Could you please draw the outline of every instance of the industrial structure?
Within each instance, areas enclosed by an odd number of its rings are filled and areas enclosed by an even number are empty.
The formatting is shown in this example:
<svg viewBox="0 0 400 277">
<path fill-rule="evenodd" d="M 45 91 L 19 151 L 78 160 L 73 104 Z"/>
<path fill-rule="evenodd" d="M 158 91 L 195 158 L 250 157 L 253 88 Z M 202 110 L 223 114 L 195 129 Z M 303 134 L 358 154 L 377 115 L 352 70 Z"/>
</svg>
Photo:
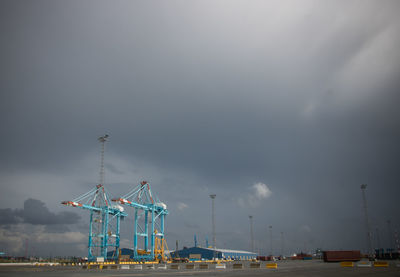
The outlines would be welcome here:
<svg viewBox="0 0 400 277">
<path fill-rule="evenodd" d="M 165 239 L 165 219 L 168 214 L 167 206 L 152 192 L 150 185 L 147 181 L 142 181 L 128 193 L 118 198 L 111 199 L 104 186 L 104 163 L 105 143 L 108 138 L 107 134 L 98 139 L 101 144 L 100 181 L 92 190 L 70 201 L 62 201 L 63 205 L 75 207 L 90 211 L 88 246 L 88 261 L 122 260 L 131 259 L 138 261 L 165 261 L 171 257 L 203 260 L 218 259 L 248 260 L 257 258 L 257 253 L 254 253 L 254 242 L 252 226 L 252 216 L 249 216 L 251 222 L 252 252 L 238 250 L 220 249 L 216 248 L 215 223 L 215 211 L 214 202 L 216 195 L 211 193 L 212 207 L 212 226 L 213 244 L 212 248 L 208 247 L 208 238 L 206 238 L 207 248 L 197 246 L 197 236 L 194 235 L 195 246 L 191 248 L 178 249 L 170 254 Z M 120 248 L 120 226 L 121 220 L 128 216 L 121 205 L 132 207 L 134 212 L 134 220 L 133 249 Z"/>
<path fill-rule="evenodd" d="M 104 144 L 109 135 L 106 135 L 99 138 L 101 145 L 101 156 L 100 183 L 88 192 L 70 201 L 63 201 L 62 204 L 68 206 L 76 207 L 90 211 L 89 235 L 88 244 L 88 260 L 104 260 L 111 259 L 115 260 L 119 257 L 116 255 L 107 259 L 108 248 L 112 247 L 115 249 L 115 253 L 119 253 L 120 243 L 120 220 L 127 216 L 122 206 L 118 205 L 112 203 L 103 184 L 104 180 Z"/>
<path fill-rule="evenodd" d="M 214 248 L 194 247 L 189 248 L 184 248 L 175 252 L 171 252 L 171 256 L 174 257 L 187 258 L 193 260 L 210 260 L 215 258 L 218 259 L 246 260 L 257 259 L 257 253 L 245 251 L 238 250 L 222 249 Z"/>
<path fill-rule="evenodd" d="M 71 201 L 63 201 L 62 204 L 69 206 L 85 209 L 90 211 L 89 235 L 88 246 L 88 261 L 107 259 L 107 252 L 109 247 L 114 247 L 117 254 L 120 246 L 120 220 L 127 216 L 122 207 L 118 205 L 114 205 L 113 206 L 103 185 L 99 184 L 95 188 Z M 108 259 L 116 260 L 119 256 L 115 256 Z"/>
<path fill-rule="evenodd" d="M 142 181 L 138 186 L 122 197 L 111 200 L 121 204 L 126 205 L 134 208 L 134 229 L 133 242 L 134 260 L 166 260 L 167 248 L 164 231 L 165 217 L 168 213 L 167 206 L 159 200 L 155 194 L 153 194 L 150 188 L 150 184 L 146 181 Z M 138 240 L 142 240 L 143 249 L 139 249 L 140 241 Z"/>
</svg>

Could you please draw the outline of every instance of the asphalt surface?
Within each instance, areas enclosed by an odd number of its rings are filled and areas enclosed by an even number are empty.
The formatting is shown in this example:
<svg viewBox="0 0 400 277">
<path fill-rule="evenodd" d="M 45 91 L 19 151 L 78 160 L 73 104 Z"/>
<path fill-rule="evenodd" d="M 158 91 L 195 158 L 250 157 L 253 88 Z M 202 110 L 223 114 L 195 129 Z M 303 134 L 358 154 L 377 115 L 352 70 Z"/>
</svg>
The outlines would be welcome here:
<svg viewBox="0 0 400 277">
<path fill-rule="evenodd" d="M 128 276 L 217 276 L 221 277 L 228 276 L 272 276 L 276 277 L 283 276 L 311 277 L 318 276 L 346 276 L 400 276 L 400 272 L 399 261 L 389 261 L 389 267 L 383 267 L 379 268 L 373 267 L 356 267 L 349 268 L 341 267 L 339 263 L 326 263 L 314 260 L 312 261 L 277 261 L 278 269 L 273 269 L 265 268 L 265 263 L 261 263 L 261 268 L 249 268 L 249 263 L 245 261 L 243 269 L 233 269 L 232 263 L 227 264 L 227 269 L 215 269 L 215 265 L 211 264 L 209 269 L 199 269 L 197 264 L 194 269 L 185 269 L 186 264 L 180 264 L 180 269 L 170 269 L 170 265 L 167 269 L 157 269 L 157 264 L 153 270 L 144 265 L 142 270 L 133 269 L 105 269 L 101 270 L 97 269 L 82 269 L 82 267 L 62 266 L 40 266 L 0 266 L 0 276 L 14 277 L 21 276 L 66 277 L 68 276 L 75 277 L 107 276 L 109 277 Z"/>
</svg>

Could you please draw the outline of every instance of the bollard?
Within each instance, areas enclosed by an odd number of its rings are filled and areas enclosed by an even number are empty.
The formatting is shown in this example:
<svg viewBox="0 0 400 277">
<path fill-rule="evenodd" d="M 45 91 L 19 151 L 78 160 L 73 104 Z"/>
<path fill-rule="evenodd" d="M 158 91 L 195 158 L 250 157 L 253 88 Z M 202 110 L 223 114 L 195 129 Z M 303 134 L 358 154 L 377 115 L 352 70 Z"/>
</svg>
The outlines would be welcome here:
<svg viewBox="0 0 400 277">
<path fill-rule="evenodd" d="M 354 267 L 354 263 L 352 262 L 347 261 L 343 261 L 340 263 L 341 267 Z"/>
<path fill-rule="evenodd" d="M 233 269 L 242 269 L 243 268 L 243 264 L 237 263 L 235 264 L 233 264 Z"/>
<path fill-rule="evenodd" d="M 277 269 L 277 263 L 267 263 L 266 266 L 266 268 L 275 269 Z"/>
</svg>

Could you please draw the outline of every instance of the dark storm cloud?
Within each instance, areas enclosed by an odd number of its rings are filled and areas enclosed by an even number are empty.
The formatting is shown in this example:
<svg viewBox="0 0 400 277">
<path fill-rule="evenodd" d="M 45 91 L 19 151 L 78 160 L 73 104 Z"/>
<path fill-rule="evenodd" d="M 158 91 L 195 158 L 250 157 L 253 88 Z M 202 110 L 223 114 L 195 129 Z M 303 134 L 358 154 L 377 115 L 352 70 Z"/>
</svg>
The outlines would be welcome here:
<svg viewBox="0 0 400 277">
<path fill-rule="evenodd" d="M 35 225 L 52 225 L 69 224 L 73 224 L 78 223 L 80 219 L 79 215 L 73 212 L 69 212 L 65 211 L 57 213 L 54 213 L 49 210 L 42 201 L 34 199 L 28 199 L 24 201 L 24 209 L 0 209 L 0 224 L 8 224 L 27 223 Z"/>
<path fill-rule="evenodd" d="M 0 223 L 3 224 L 16 224 L 21 222 L 22 220 L 13 209 L 8 209 L 8 208 L 6 209 L 0 209 Z"/>
<path fill-rule="evenodd" d="M 399 1 L 250 1 L 147 1 L 125 2 L 37 1 L 33 2 L 1 1 L 0 30 L 2 34 L 0 76 L 0 123 L 4 134 L 0 138 L 1 185 L 3 196 L 2 222 L 56 222 L 59 217 L 72 224 L 76 217 L 61 212 L 60 201 L 81 195 L 98 183 L 99 146 L 95 139 L 106 132 L 111 136 L 106 148 L 106 183 L 113 196 L 122 195 L 142 179 L 150 180 L 159 197 L 168 204 L 170 212 L 167 223 L 172 239 L 192 240 L 193 230 L 204 236 L 210 232 L 208 195 L 216 192 L 220 233 L 233 229 L 225 236 L 236 248 L 246 248 L 250 244 L 242 238 L 248 230 L 246 223 L 249 213 L 253 213 L 260 240 L 269 224 L 284 231 L 294 248 L 303 246 L 301 226 L 309 226 L 308 240 L 316 247 L 322 242 L 327 247 L 335 247 L 346 232 L 342 225 L 348 226 L 355 247 L 364 247 L 358 238 L 364 225 L 358 221 L 362 214 L 359 184 L 368 183 L 368 198 L 371 209 L 371 221 L 380 226 L 385 225 L 383 218 L 392 218 L 394 229 L 399 228 L 397 202 L 399 176 L 398 167 L 400 128 L 399 92 L 400 60 Z M 258 181 L 267 185 L 273 194 L 256 205 L 249 205 L 249 199 L 255 199 L 251 187 Z M 28 198 L 45 199 L 49 209 L 38 202 L 27 203 L 27 210 L 12 206 Z"/>
</svg>

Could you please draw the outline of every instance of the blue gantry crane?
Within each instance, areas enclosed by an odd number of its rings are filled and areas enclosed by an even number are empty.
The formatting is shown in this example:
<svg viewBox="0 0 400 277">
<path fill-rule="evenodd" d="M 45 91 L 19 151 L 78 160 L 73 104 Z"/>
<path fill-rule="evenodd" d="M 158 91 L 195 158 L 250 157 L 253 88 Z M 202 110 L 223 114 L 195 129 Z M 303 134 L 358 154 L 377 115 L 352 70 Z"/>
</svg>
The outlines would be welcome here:
<svg viewBox="0 0 400 277">
<path fill-rule="evenodd" d="M 146 181 L 143 181 L 128 193 L 122 197 L 111 200 L 121 204 L 126 205 L 134 208 L 134 233 L 133 237 L 134 257 L 135 260 L 165 260 L 165 254 L 164 250 L 166 247 L 165 236 L 164 231 L 165 217 L 168 213 L 167 206 L 158 199 L 156 195 L 153 194 L 150 188 L 150 184 Z M 139 249 L 139 240 L 143 240 L 143 249 Z"/>
<path fill-rule="evenodd" d="M 99 260 L 98 258 L 106 260 L 114 260 L 118 259 L 118 255 L 111 257 L 107 257 L 108 247 L 114 247 L 115 251 L 112 253 L 119 253 L 120 243 L 120 220 L 127 216 L 122 206 L 113 204 L 110 200 L 106 191 L 103 185 L 99 184 L 95 188 L 71 201 L 63 201 L 62 204 L 69 206 L 85 209 L 90 211 L 89 239 L 88 240 L 88 260 L 93 261 Z"/>
<path fill-rule="evenodd" d="M 103 184 L 104 182 L 104 155 L 105 143 L 109 135 L 104 135 L 98 139 L 101 143 L 101 155 L 100 178 L 100 183 L 88 192 L 78 197 L 71 201 L 65 201 L 61 202 L 63 205 L 75 207 L 91 211 L 90 212 L 89 239 L 88 240 L 88 260 L 92 261 L 99 260 L 114 260 L 118 259 L 118 255 L 111 257 L 107 257 L 108 248 L 113 247 L 115 248 L 113 253 L 119 253 L 120 243 L 120 221 L 127 216 L 123 207 L 110 201 L 108 194 Z"/>
</svg>

